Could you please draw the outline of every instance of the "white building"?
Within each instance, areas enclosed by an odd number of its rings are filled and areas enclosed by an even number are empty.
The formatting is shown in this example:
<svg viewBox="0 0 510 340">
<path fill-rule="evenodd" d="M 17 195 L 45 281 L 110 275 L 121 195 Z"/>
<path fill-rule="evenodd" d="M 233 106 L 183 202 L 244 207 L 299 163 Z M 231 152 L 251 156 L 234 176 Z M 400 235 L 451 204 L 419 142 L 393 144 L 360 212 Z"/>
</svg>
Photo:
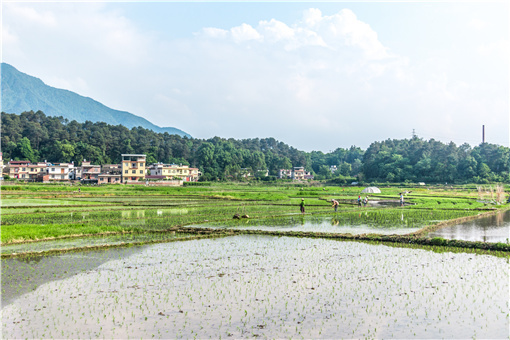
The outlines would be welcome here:
<svg viewBox="0 0 510 340">
<path fill-rule="evenodd" d="M 72 178 L 69 177 L 74 173 L 75 166 L 74 168 L 74 163 L 58 163 L 54 164 L 50 164 L 48 165 L 48 169 L 49 181 L 68 181 Z"/>
<path fill-rule="evenodd" d="M 198 168 L 191 168 L 186 165 L 166 164 L 158 163 L 156 164 L 152 164 L 149 168 L 151 176 L 163 176 L 167 179 L 174 179 L 178 178 L 186 182 L 198 181 L 200 174 Z"/>
</svg>

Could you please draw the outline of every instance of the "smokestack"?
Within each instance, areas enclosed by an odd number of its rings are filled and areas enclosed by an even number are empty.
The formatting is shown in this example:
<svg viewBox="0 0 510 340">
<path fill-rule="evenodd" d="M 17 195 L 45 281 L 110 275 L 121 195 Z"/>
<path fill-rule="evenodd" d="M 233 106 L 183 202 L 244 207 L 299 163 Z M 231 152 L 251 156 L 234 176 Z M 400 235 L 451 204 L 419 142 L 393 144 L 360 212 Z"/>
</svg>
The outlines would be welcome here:
<svg viewBox="0 0 510 340">
<path fill-rule="evenodd" d="M 485 143 L 485 125 L 482 125 L 482 143 Z"/>
</svg>

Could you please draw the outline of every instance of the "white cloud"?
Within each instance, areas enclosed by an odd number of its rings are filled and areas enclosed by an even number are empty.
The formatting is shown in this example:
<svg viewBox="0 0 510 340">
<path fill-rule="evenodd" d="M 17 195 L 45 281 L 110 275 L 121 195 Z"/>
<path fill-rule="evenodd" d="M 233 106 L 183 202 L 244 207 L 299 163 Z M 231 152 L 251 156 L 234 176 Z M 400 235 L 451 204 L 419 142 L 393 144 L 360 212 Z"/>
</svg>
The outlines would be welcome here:
<svg viewBox="0 0 510 340">
<path fill-rule="evenodd" d="M 294 38 L 295 34 L 295 30 L 291 28 L 284 23 L 276 20 L 272 19 L 269 21 L 261 21 L 259 24 L 259 30 L 261 30 L 264 37 L 266 41 L 271 42 L 277 42 L 283 40 L 289 40 Z"/>
<path fill-rule="evenodd" d="M 343 9 L 339 13 L 329 16 L 325 16 L 315 25 L 319 27 L 318 33 L 322 35 L 328 35 L 330 39 L 325 39 L 329 46 L 333 46 L 339 49 L 343 44 L 360 48 L 367 59 L 375 59 L 373 60 L 388 58 L 389 56 L 387 49 L 379 42 L 377 34 L 368 24 L 358 20 L 356 16 L 351 10 Z"/>
<path fill-rule="evenodd" d="M 6 6 L 7 11 L 9 11 L 11 15 L 17 18 L 17 20 L 21 20 L 28 24 L 39 25 L 49 27 L 53 27 L 57 26 L 57 21 L 55 15 L 50 11 L 38 11 L 32 7 L 24 5 L 15 4 L 7 3 L 3 6 Z"/>
<path fill-rule="evenodd" d="M 487 26 L 487 24 L 486 22 L 476 18 L 473 18 L 468 24 L 468 26 L 477 30 L 481 30 Z"/>
<path fill-rule="evenodd" d="M 9 46 L 10 52 L 13 55 L 20 57 L 22 56 L 22 53 L 20 49 L 20 43 L 19 38 L 15 33 L 11 32 L 11 30 L 3 21 L 2 23 L 2 29 L 1 27 L 2 33 L 1 31 L 2 45 L 5 46 Z"/>
<path fill-rule="evenodd" d="M 145 63 L 149 63 L 155 50 L 154 37 L 149 33 L 141 32 L 134 23 L 118 12 L 101 3 L 77 3 L 25 4 L 9 3 L 4 5 L 3 35 L 9 38 L 2 41 L 4 60 L 24 72 L 42 78 L 48 85 L 73 91 L 85 96 L 91 97 L 117 109 L 128 110 L 127 100 L 121 96 L 132 91 L 127 89 L 129 74 Z M 137 78 L 134 82 L 141 81 Z"/>
<path fill-rule="evenodd" d="M 216 136 L 237 138 L 274 137 L 303 150 L 318 149 L 327 150 L 354 144 L 366 147 L 373 140 L 409 137 L 411 129 L 433 130 L 437 125 L 446 132 L 461 127 L 468 132 L 471 123 L 480 113 L 501 112 L 507 103 L 508 93 L 477 78 L 458 77 L 450 70 L 457 61 L 442 53 L 420 62 L 394 52 L 380 41 L 378 34 L 369 24 L 360 20 L 353 11 L 346 9 L 327 15 L 315 8 L 305 11 L 300 19 L 293 22 L 283 22 L 277 17 L 262 18 L 253 26 L 241 22 L 229 28 L 206 27 L 195 35 L 170 41 L 140 28 L 133 19 L 105 4 L 47 4 L 22 11 L 12 3 L 4 9 L 3 40 L 4 59 L 22 71 L 39 77 L 51 85 L 65 88 L 96 99 L 113 108 L 128 111 L 144 117 L 161 126 L 174 126 L 202 139 Z M 508 41 L 488 39 L 476 51 L 481 61 L 494 59 L 498 55 L 509 56 Z M 21 19 L 27 14 L 34 18 L 29 24 Z M 408 134 L 398 135 L 403 126 L 409 129 Z"/>
<path fill-rule="evenodd" d="M 238 43 L 243 42 L 254 40 L 260 40 L 263 38 L 262 37 L 257 30 L 256 30 L 251 26 L 245 23 L 242 24 L 242 25 L 231 28 L 230 32 L 232 37 L 234 41 Z"/>
<path fill-rule="evenodd" d="M 226 30 L 212 27 L 208 27 L 203 29 L 203 34 L 208 37 L 215 38 L 226 38 L 228 34 L 228 31 Z"/>
<path fill-rule="evenodd" d="M 495 41 L 482 44 L 477 47 L 476 51 L 481 55 L 485 57 L 490 56 L 496 56 L 505 60 L 510 60 L 510 43 L 507 39 L 507 41 Z"/>
</svg>

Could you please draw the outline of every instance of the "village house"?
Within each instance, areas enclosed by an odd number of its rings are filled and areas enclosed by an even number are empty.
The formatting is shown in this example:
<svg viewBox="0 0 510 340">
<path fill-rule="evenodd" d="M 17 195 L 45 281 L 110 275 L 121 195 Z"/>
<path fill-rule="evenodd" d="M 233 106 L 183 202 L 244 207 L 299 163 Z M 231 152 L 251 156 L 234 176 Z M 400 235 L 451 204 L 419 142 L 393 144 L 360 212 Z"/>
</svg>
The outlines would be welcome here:
<svg viewBox="0 0 510 340">
<path fill-rule="evenodd" d="M 258 177 L 265 177 L 269 176 L 269 169 L 259 169 L 261 170 L 256 170 L 257 176 Z"/>
<path fill-rule="evenodd" d="M 295 167 L 291 170 L 292 169 L 280 169 L 279 171 L 278 178 L 283 179 L 304 180 L 313 179 L 313 175 L 311 175 L 311 173 L 304 170 L 304 167 Z"/>
<path fill-rule="evenodd" d="M 56 163 L 54 164 L 49 164 L 48 167 L 48 179 L 50 182 L 53 181 L 57 181 L 62 182 L 71 180 L 71 176 L 74 172 L 75 166 L 74 168 L 74 163 Z"/>
<path fill-rule="evenodd" d="M 98 183 L 99 176 L 101 172 L 101 166 L 99 165 L 94 165 L 89 161 L 83 160 L 82 165 L 80 169 L 80 176 L 75 178 L 77 179 L 81 179 L 82 181 L 83 182 Z"/>
<path fill-rule="evenodd" d="M 305 172 L 304 167 L 294 167 L 292 173 L 291 178 L 294 180 L 304 180 Z"/>
<path fill-rule="evenodd" d="M 28 180 L 29 178 L 29 168 L 30 162 L 28 161 L 16 161 L 10 160 L 5 168 L 5 173 L 11 178 L 13 178 L 23 180 Z"/>
<path fill-rule="evenodd" d="M 102 173 L 98 175 L 98 184 L 117 184 L 122 183 L 121 176 L 121 174 L 120 173 L 116 174 Z"/>
<path fill-rule="evenodd" d="M 122 183 L 131 183 L 140 181 L 145 180 L 146 164 L 146 154 L 122 154 L 121 172 L 122 176 Z"/>
<path fill-rule="evenodd" d="M 105 164 L 103 165 L 102 166 L 102 173 L 105 174 L 118 174 L 120 175 L 122 171 L 122 167 L 121 164 Z"/>
<path fill-rule="evenodd" d="M 98 184 L 115 184 L 122 183 L 122 168 L 121 164 L 106 164 L 102 166 L 102 170 L 101 172 L 98 176 Z"/>
<path fill-rule="evenodd" d="M 291 179 L 292 175 L 292 170 L 288 169 L 280 169 L 278 174 L 278 178 L 281 179 Z"/>
<path fill-rule="evenodd" d="M 28 167 L 29 181 L 33 182 L 40 181 L 41 181 L 43 176 L 48 173 L 48 163 L 46 162 L 39 162 L 35 164 L 30 164 Z"/>
<path fill-rule="evenodd" d="M 150 175 L 152 178 L 173 179 L 178 179 L 182 180 L 186 182 L 194 182 L 198 181 L 199 177 L 199 172 L 198 168 L 190 168 L 189 166 L 185 165 L 155 163 L 150 166 Z"/>
</svg>

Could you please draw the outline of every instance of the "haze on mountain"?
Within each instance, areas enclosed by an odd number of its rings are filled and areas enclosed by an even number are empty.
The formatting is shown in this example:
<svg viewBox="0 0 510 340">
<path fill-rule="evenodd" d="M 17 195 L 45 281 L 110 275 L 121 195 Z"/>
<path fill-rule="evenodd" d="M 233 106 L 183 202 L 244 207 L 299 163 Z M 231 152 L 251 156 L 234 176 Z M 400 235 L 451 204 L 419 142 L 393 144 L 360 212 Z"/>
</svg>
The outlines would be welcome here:
<svg viewBox="0 0 510 340">
<path fill-rule="evenodd" d="M 92 99 L 67 90 L 55 88 L 47 85 L 40 79 L 21 72 L 11 65 L 6 63 L 1 63 L 1 108 L 2 112 L 19 114 L 26 111 L 42 111 L 48 116 L 61 116 L 71 121 L 75 120 L 81 123 L 86 121 L 97 122 L 103 122 L 113 125 L 122 125 L 128 128 L 141 126 L 156 132 L 174 134 L 182 136 L 191 137 L 188 133 L 173 127 L 160 127 L 143 118 L 128 112 L 112 109 Z"/>
</svg>

